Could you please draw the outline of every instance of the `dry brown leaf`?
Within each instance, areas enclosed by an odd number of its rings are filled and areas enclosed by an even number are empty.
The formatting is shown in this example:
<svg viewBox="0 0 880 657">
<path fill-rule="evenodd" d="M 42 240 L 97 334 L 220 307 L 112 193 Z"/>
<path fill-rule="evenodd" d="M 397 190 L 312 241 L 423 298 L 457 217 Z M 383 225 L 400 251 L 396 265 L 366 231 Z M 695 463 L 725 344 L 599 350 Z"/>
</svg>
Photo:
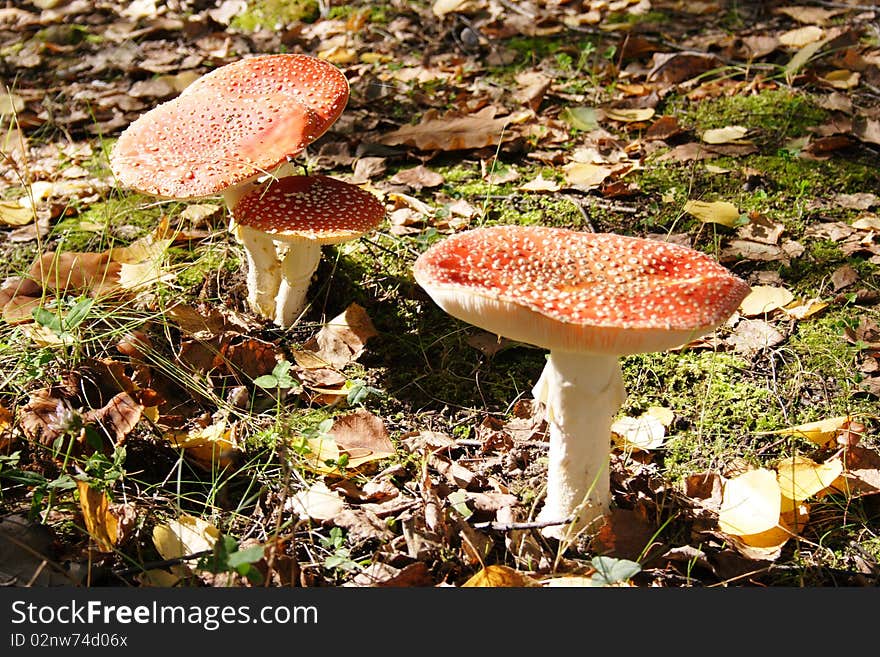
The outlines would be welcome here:
<svg viewBox="0 0 880 657">
<path fill-rule="evenodd" d="M 371 320 L 363 307 L 357 304 L 351 304 L 345 311 L 328 322 L 314 337 L 304 344 L 303 348 L 314 352 L 315 356 L 334 367 L 341 368 L 357 359 L 364 351 L 367 341 L 378 334 Z"/>
<path fill-rule="evenodd" d="M 73 293 L 86 291 L 95 292 L 107 286 L 117 287 L 120 265 L 111 261 L 109 253 L 46 252 L 35 261 L 28 274 L 45 290 Z"/>
<path fill-rule="evenodd" d="M 769 348 L 781 343 L 784 339 L 783 335 L 775 328 L 763 320 L 757 319 L 743 319 L 737 323 L 734 330 L 726 341 L 734 347 L 734 351 L 747 354 Z"/>
<path fill-rule="evenodd" d="M 395 184 L 405 184 L 415 189 L 432 188 L 443 184 L 445 180 L 443 176 L 439 173 L 431 170 L 423 165 L 413 167 L 399 171 L 391 178 L 391 182 Z"/>
<path fill-rule="evenodd" d="M 364 409 L 358 409 L 350 413 L 335 417 L 329 434 L 335 441 L 339 448 L 349 456 L 346 468 L 356 468 L 371 461 L 387 458 L 394 454 L 395 450 L 382 419 Z"/>
<path fill-rule="evenodd" d="M 428 151 L 433 150 L 448 151 L 479 148 L 496 145 L 505 140 L 513 138 L 514 134 L 507 129 L 512 117 L 495 118 L 498 108 L 487 106 L 478 112 L 463 116 L 454 113 L 440 114 L 435 110 L 428 110 L 418 124 L 402 127 L 381 137 L 380 143 L 388 145 L 404 144 Z"/>
<path fill-rule="evenodd" d="M 144 406 L 137 402 L 126 392 L 121 392 L 116 395 L 104 406 L 98 409 L 91 410 L 83 414 L 83 421 L 89 424 L 93 423 L 101 427 L 114 444 L 120 444 L 141 419 Z"/>
</svg>

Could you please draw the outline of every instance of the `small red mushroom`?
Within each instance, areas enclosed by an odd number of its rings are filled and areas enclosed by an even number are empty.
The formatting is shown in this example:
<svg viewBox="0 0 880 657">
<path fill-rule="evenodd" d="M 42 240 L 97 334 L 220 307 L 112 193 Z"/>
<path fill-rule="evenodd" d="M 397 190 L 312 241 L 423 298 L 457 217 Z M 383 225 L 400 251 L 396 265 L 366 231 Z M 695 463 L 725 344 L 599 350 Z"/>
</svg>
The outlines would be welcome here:
<svg viewBox="0 0 880 657">
<path fill-rule="evenodd" d="M 326 176 L 288 176 L 252 190 L 240 198 L 232 209 L 237 239 L 243 244 L 248 257 L 248 301 L 254 311 L 283 327 L 291 326 L 304 307 L 310 279 L 319 262 L 321 245 L 339 243 L 355 239 L 375 228 L 385 215 L 385 208 L 375 195 L 352 184 Z M 279 263 L 276 253 L 276 245 L 286 246 L 287 252 Z"/>
<path fill-rule="evenodd" d="M 546 365 L 532 392 L 544 405 L 551 435 L 546 499 L 537 520 L 549 523 L 542 533 L 555 538 L 570 538 L 609 511 L 611 502 L 609 471 L 610 423 L 626 396 L 618 360 L 619 355 L 659 351 L 682 345 L 716 328 L 734 312 L 749 291 L 748 285 L 701 251 L 665 242 L 610 234 L 597 234 L 545 227 L 497 226 L 466 231 L 434 244 L 417 259 L 413 276 L 441 308 L 455 317 L 505 337 L 550 349 Z"/>
</svg>

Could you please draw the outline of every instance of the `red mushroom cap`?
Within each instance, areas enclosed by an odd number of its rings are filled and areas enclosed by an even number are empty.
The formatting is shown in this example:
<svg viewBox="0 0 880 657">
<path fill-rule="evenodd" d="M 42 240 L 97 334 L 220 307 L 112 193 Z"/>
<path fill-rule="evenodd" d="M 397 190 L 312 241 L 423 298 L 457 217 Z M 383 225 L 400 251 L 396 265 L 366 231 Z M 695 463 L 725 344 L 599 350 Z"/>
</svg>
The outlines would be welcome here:
<svg viewBox="0 0 880 657">
<path fill-rule="evenodd" d="M 178 97 L 154 108 L 137 119 L 122 134 L 111 152 L 111 168 L 121 183 L 139 191 L 166 198 L 189 199 L 215 194 L 271 171 L 300 152 L 327 130 L 344 108 L 349 92 L 346 77 L 332 64 L 304 55 L 269 55 L 242 60 L 219 68 L 194 82 Z"/>
<path fill-rule="evenodd" d="M 317 122 L 308 109 L 283 97 L 265 97 L 257 103 L 243 103 L 237 98 L 218 97 L 207 100 L 200 95 L 188 95 L 159 105 L 137 119 L 121 135 L 111 154 L 111 167 L 118 180 L 128 187 L 163 198 L 189 199 L 215 194 L 272 170 L 309 144 Z"/>
<path fill-rule="evenodd" d="M 609 234 L 597 234 L 547 227 L 496 226 L 465 231 L 433 245 L 419 257 L 414 266 L 415 279 L 442 308 L 451 315 L 499 335 L 551 349 L 621 354 L 658 351 L 681 345 L 717 327 L 732 314 L 749 291 L 749 286 L 707 255 L 693 249 L 660 241 Z"/>
<path fill-rule="evenodd" d="M 242 196 L 231 210 L 236 223 L 271 234 L 278 238 L 292 241 L 298 239 L 314 240 L 324 244 L 336 243 L 353 239 L 375 228 L 385 216 L 385 208 L 375 195 L 352 184 L 326 176 L 317 175 L 313 176 L 290 176 L 271 181 L 267 186 L 255 189 Z"/>
<path fill-rule="evenodd" d="M 318 136 L 322 134 L 339 118 L 349 98 L 350 90 L 347 78 L 337 67 L 325 60 L 304 54 L 275 54 L 250 57 L 221 67 L 203 76 L 188 86 L 181 94 L 200 93 L 231 94 L 246 97 L 279 94 L 286 96 L 304 105 L 319 117 Z"/>
</svg>

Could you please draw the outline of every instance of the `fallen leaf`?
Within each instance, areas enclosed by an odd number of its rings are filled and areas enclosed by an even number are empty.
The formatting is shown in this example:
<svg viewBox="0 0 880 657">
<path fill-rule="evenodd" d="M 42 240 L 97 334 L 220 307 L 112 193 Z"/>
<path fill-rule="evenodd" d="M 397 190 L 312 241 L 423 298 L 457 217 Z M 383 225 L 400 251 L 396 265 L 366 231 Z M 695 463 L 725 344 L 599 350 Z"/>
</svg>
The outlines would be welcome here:
<svg viewBox="0 0 880 657">
<path fill-rule="evenodd" d="M 719 528 L 726 533 L 736 535 L 746 535 L 757 534 L 774 528 L 778 523 L 780 517 L 782 496 L 775 471 L 760 467 L 727 480 L 724 484 L 722 502 L 718 520 Z"/>
<path fill-rule="evenodd" d="M 599 121 L 600 115 L 596 108 L 585 106 L 578 106 L 574 107 L 566 107 L 559 113 L 559 118 L 567 123 L 571 127 L 583 131 L 589 131 L 596 130 L 599 126 Z"/>
<path fill-rule="evenodd" d="M 759 285 L 751 288 L 750 293 L 744 298 L 739 307 L 740 314 L 747 317 L 763 316 L 771 313 L 775 310 L 785 307 L 794 300 L 794 296 L 788 289 L 775 286 L 763 286 Z"/>
<path fill-rule="evenodd" d="M 378 334 L 371 320 L 363 307 L 357 304 L 351 304 L 344 312 L 331 320 L 319 330 L 317 334 L 303 345 L 304 349 L 313 351 L 315 355 L 326 363 L 341 368 L 356 360 L 364 351 L 367 341 Z"/>
<path fill-rule="evenodd" d="M 859 280 L 859 273 L 851 266 L 847 264 L 836 269 L 831 275 L 831 282 L 835 292 L 839 291 L 853 284 Z"/>
<path fill-rule="evenodd" d="M 285 506 L 285 510 L 294 512 L 301 516 L 310 518 L 321 522 L 334 519 L 345 509 L 345 502 L 338 493 L 330 489 L 322 482 L 318 482 L 307 489 L 296 493 L 289 498 Z"/>
<path fill-rule="evenodd" d="M 705 143 L 712 144 L 722 144 L 741 140 L 748 132 L 748 128 L 741 126 L 735 125 L 721 128 L 707 130 L 702 133 L 701 138 Z"/>
<path fill-rule="evenodd" d="M 734 351 L 747 354 L 770 348 L 782 342 L 784 338 L 778 330 L 763 320 L 757 319 L 741 319 L 726 341 L 734 347 Z"/>
<path fill-rule="evenodd" d="M 684 211 L 692 215 L 704 223 L 715 223 L 730 227 L 735 226 L 738 221 L 740 216 L 740 212 L 734 204 L 723 201 L 709 202 L 690 200 L 685 203 Z"/>
<path fill-rule="evenodd" d="M 805 438 L 818 445 L 823 446 L 835 439 L 837 432 L 844 428 L 851 419 L 849 415 L 843 415 L 806 423 L 778 430 L 762 432 L 758 435 L 784 435 L 801 437 Z"/>
<path fill-rule="evenodd" d="M 537 177 L 517 187 L 517 189 L 521 191 L 538 192 L 557 192 L 560 188 L 559 183 L 552 179 L 545 179 L 542 173 L 539 173 Z"/>
<path fill-rule="evenodd" d="M 527 575 L 510 567 L 502 565 L 489 565 L 480 570 L 468 579 L 461 587 L 511 587 L 515 588 L 541 586 L 539 582 Z"/>
<path fill-rule="evenodd" d="M 796 455 L 785 459 L 779 462 L 776 467 L 779 487 L 784 497 L 799 502 L 807 499 L 831 485 L 843 471 L 843 463 L 840 458 L 832 458 L 820 464 L 806 457 Z"/>
<path fill-rule="evenodd" d="M 612 438 L 621 443 L 623 447 L 629 447 L 647 451 L 661 448 L 665 441 L 666 428 L 659 418 L 646 414 L 637 418 L 626 416 L 616 419 L 611 426 Z"/>
<path fill-rule="evenodd" d="M 177 518 L 165 524 L 156 525 L 153 530 L 152 535 L 153 544 L 163 559 L 172 560 L 206 551 L 211 551 L 216 541 L 220 536 L 220 531 L 215 526 L 203 519 L 184 514 Z"/>
<path fill-rule="evenodd" d="M 203 469 L 209 472 L 229 467 L 233 465 L 240 451 L 235 438 L 234 427 L 228 427 L 224 420 L 204 427 L 199 427 L 183 431 L 175 431 L 165 434 L 165 438 L 175 447 L 184 450 L 184 455 Z"/>
<path fill-rule="evenodd" d="M 802 48 L 810 44 L 818 42 L 825 36 L 825 31 L 821 28 L 815 25 L 808 25 L 803 27 L 790 30 L 779 35 L 778 40 L 782 45 L 793 48 Z"/>
<path fill-rule="evenodd" d="M 624 122 L 639 122 L 646 121 L 653 117 L 656 111 L 652 108 L 609 108 L 604 110 L 606 118 L 617 121 Z"/>
<path fill-rule="evenodd" d="M 2 201 L 0 204 L 0 225 L 13 226 L 22 226 L 33 222 L 35 218 L 34 210 L 28 207 L 22 207 L 19 203 L 10 201 Z"/>
<path fill-rule="evenodd" d="M 497 108 L 488 106 L 473 114 L 462 116 L 452 112 L 442 115 L 435 110 L 427 110 L 418 124 L 405 126 L 382 136 L 379 141 L 386 145 L 394 145 L 405 144 L 423 150 L 438 150 L 449 151 L 481 148 L 500 144 L 504 140 L 513 138 L 514 134 L 508 129 L 512 117 L 495 118 Z"/>
<path fill-rule="evenodd" d="M 612 174 L 613 168 L 590 163 L 569 163 L 563 167 L 566 182 L 570 185 L 578 187 L 595 187 L 599 185 Z"/>
<path fill-rule="evenodd" d="M 104 491 L 93 488 L 85 481 L 77 480 L 76 483 L 79 494 L 80 505 L 87 531 L 95 541 L 99 550 L 103 552 L 111 552 L 127 538 L 134 524 L 134 512 L 130 506 L 112 504 Z"/>
<path fill-rule="evenodd" d="M 364 409 L 358 409 L 353 412 L 335 417 L 329 434 L 335 441 L 339 448 L 349 456 L 346 468 L 356 468 L 368 462 L 387 458 L 395 454 L 394 446 L 390 439 L 382 419 Z"/>
<path fill-rule="evenodd" d="M 415 189 L 432 188 L 443 184 L 445 178 L 439 173 L 431 170 L 422 165 L 401 170 L 391 178 L 391 182 L 395 184 L 405 184 Z"/>
</svg>

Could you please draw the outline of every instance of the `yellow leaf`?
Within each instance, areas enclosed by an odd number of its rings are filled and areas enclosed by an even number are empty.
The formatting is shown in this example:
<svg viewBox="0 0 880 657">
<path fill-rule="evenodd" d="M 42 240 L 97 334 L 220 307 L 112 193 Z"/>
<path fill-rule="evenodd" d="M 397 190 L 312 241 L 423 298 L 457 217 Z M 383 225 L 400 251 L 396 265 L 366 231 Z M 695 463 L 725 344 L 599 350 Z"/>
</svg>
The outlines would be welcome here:
<svg viewBox="0 0 880 657">
<path fill-rule="evenodd" d="M 775 471 L 763 468 L 746 472 L 725 482 L 722 497 L 722 501 L 718 520 L 720 531 L 739 536 L 757 534 L 769 530 L 778 524 L 781 508 L 781 493 Z"/>
<path fill-rule="evenodd" d="M 239 451 L 237 444 L 234 438 L 234 427 L 228 427 L 224 421 L 207 426 L 186 431 L 177 431 L 167 434 L 166 438 L 176 447 L 184 449 L 185 455 L 205 470 L 210 471 L 216 468 L 221 469 L 232 465 Z"/>
<path fill-rule="evenodd" d="M 461 587 L 528 587 L 541 586 L 538 582 L 527 575 L 507 566 L 499 565 L 491 565 L 487 566 L 467 580 Z"/>
<path fill-rule="evenodd" d="M 661 420 L 646 413 L 637 418 L 625 416 L 618 419 L 611 425 L 612 436 L 618 439 L 623 445 L 643 450 L 657 449 L 663 446 L 665 435 L 665 427 Z"/>
<path fill-rule="evenodd" d="M 787 31 L 779 36 L 779 40 L 781 44 L 789 47 L 798 48 L 820 41 L 824 36 L 824 30 L 818 26 L 812 25 Z"/>
<path fill-rule="evenodd" d="M 154 545 L 162 558 L 167 560 L 174 559 L 204 551 L 213 549 L 214 544 L 220 535 L 220 531 L 210 523 L 202 519 L 184 514 L 166 524 L 154 526 L 152 537 Z"/>
<path fill-rule="evenodd" d="M 805 500 L 826 488 L 843 472 L 843 464 L 840 458 L 833 458 L 821 464 L 802 456 L 794 456 L 784 460 L 777 465 L 777 477 L 780 489 L 786 497 L 797 502 Z"/>
<path fill-rule="evenodd" d="M 740 212 L 734 204 L 723 201 L 709 202 L 690 200 L 685 203 L 684 211 L 690 214 L 705 223 L 716 223 L 729 227 L 733 227 L 739 218 Z"/>
<path fill-rule="evenodd" d="M 337 516 L 344 510 L 345 502 L 338 493 L 328 488 L 322 481 L 308 489 L 292 495 L 288 503 L 288 509 L 300 515 L 320 521 L 329 520 Z"/>
<path fill-rule="evenodd" d="M 98 549 L 104 552 L 111 552 L 117 544 L 119 526 L 117 518 L 109 511 L 109 500 L 104 492 L 90 487 L 86 481 L 77 480 L 76 483 L 79 494 L 80 505 L 87 531 L 97 544 Z"/>
<path fill-rule="evenodd" d="M 817 299 L 810 299 L 810 300 L 787 305 L 782 309 L 788 316 L 799 320 L 806 319 L 820 312 L 831 304 Z"/>
<path fill-rule="evenodd" d="M 339 448 L 335 440 L 331 437 L 317 438 L 310 438 L 306 441 L 310 452 L 303 457 L 308 467 L 318 473 L 328 474 L 333 473 L 339 473 L 335 463 L 339 461 L 340 453 Z M 328 465 L 328 461 L 335 465 Z"/>
<path fill-rule="evenodd" d="M 740 305 L 739 310 L 743 316 L 750 317 L 764 315 L 787 305 L 794 300 L 793 294 L 787 289 L 774 286 L 753 286 L 751 291 L 743 300 Z"/>
<path fill-rule="evenodd" d="M 741 126 L 736 125 L 720 128 L 707 130 L 700 136 L 705 143 L 712 144 L 722 144 L 740 140 L 748 133 L 748 128 Z"/>
<path fill-rule="evenodd" d="M 850 89 L 858 86 L 860 79 L 860 73 L 843 69 L 839 69 L 830 72 L 825 75 L 821 79 L 836 89 Z"/>
<path fill-rule="evenodd" d="M 0 202 L 0 225 L 13 226 L 21 226 L 30 223 L 34 220 L 34 211 L 30 208 L 23 207 L 17 202 L 5 202 Z"/>
<path fill-rule="evenodd" d="M 624 122 L 633 122 L 646 121 L 653 117 L 655 113 L 654 108 L 612 109 L 605 110 L 606 117 L 613 120 Z"/>
<path fill-rule="evenodd" d="M 667 407 L 655 406 L 651 406 L 645 411 L 645 415 L 648 415 L 657 418 L 664 426 L 669 427 L 673 421 L 675 416 L 673 411 Z"/>
<path fill-rule="evenodd" d="M 612 168 L 590 163 L 570 163 L 563 167 L 566 182 L 572 185 L 584 187 L 592 187 L 597 186 L 603 182 L 612 172 Z"/>
<path fill-rule="evenodd" d="M 802 437 L 822 446 L 834 439 L 837 433 L 845 424 L 851 420 L 851 416 L 846 415 L 828 418 L 823 420 L 806 423 L 783 429 L 772 431 L 761 432 L 761 435 L 786 435 Z"/>
<path fill-rule="evenodd" d="M 792 537 L 798 535 L 799 531 L 805 526 L 809 518 L 809 506 L 786 499 L 783 495 L 782 500 L 782 511 L 777 525 L 763 532 L 755 534 L 738 536 L 740 541 L 751 548 L 758 548 L 773 551 L 778 550 Z"/>
</svg>

